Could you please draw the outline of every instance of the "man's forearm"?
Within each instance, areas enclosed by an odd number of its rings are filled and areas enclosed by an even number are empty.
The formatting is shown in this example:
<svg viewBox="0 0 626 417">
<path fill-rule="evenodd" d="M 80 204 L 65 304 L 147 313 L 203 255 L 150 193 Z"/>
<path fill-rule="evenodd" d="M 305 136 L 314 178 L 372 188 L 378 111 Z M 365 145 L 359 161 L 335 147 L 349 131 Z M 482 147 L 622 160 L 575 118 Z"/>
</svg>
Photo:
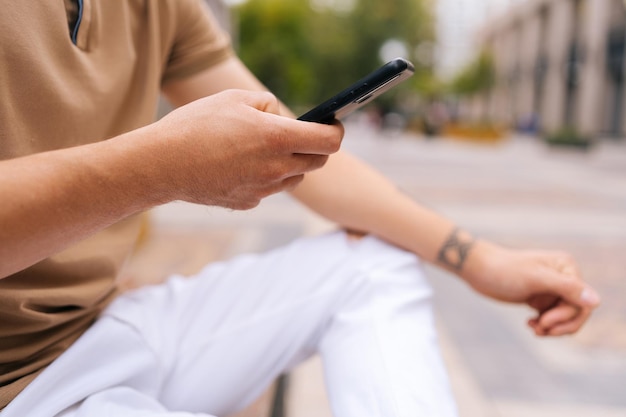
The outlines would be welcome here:
<svg viewBox="0 0 626 417">
<path fill-rule="evenodd" d="M 374 234 L 392 243 L 418 254 L 423 259 L 457 273 L 462 272 L 471 250 L 473 239 L 469 234 L 456 228 L 453 222 L 441 215 L 418 204 L 381 175 L 373 169 L 348 154 L 339 154 L 333 156 L 323 169 L 309 174 L 303 182 L 292 194 L 314 210 L 345 227 Z"/>
<path fill-rule="evenodd" d="M 339 149 L 343 133 L 342 127 L 308 123 L 278 116 L 279 106 L 275 97 L 268 93 L 233 90 L 200 99 L 171 113 L 157 122 L 121 136 L 98 143 L 0 162 L 0 194 L 4 203 L 0 207 L 0 279 L 18 271 L 64 248 L 129 215 L 161 203 L 177 200 L 236 209 L 248 209 L 257 205 L 261 199 L 271 194 L 292 188 L 302 180 L 304 173 L 320 168 L 331 154 Z"/>
<path fill-rule="evenodd" d="M 294 192 L 295 197 L 323 216 L 343 226 L 375 234 L 397 245 L 412 251 L 424 259 L 457 273 L 465 266 L 469 253 L 466 240 L 471 238 L 465 232 L 457 237 L 464 242 L 462 247 L 458 248 L 448 242 L 455 227 L 450 220 L 416 203 L 376 171 L 347 154 L 340 153 L 332 156 L 323 169 L 310 173 Z M 264 90 L 263 86 L 235 57 L 190 79 L 169 84 L 164 90 L 174 105 L 183 105 L 206 94 L 211 94 L 226 86 L 254 90 Z M 281 105 L 281 114 L 290 117 L 295 117 L 286 107 Z M 447 244 L 444 255 L 439 254 Z M 456 259 L 457 255 L 464 259 Z"/>
<path fill-rule="evenodd" d="M 2 200 L 0 207 L 0 278 L 10 275 L 85 238 L 125 217 L 156 204 L 160 193 L 154 189 L 154 183 L 148 180 L 147 158 L 137 149 L 145 131 L 139 130 L 108 141 L 62 150 L 42 153 L 6 161 L 0 162 L 0 193 Z"/>
</svg>

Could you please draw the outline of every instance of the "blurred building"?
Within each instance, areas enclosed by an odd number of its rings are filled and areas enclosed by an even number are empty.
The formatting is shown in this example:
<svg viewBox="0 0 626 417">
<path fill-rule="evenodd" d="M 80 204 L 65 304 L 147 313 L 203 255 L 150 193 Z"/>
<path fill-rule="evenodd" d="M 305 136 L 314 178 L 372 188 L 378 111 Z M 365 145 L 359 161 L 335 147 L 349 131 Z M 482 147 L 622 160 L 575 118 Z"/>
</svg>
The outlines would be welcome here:
<svg viewBox="0 0 626 417">
<path fill-rule="evenodd" d="M 473 58 L 476 48 L 476 32 L 495 16 L 501 15 L 504 11 L 525 0 L 436 0 L 434 6 L 436 29 L 437 48 L 435 65 L 438 75 L 445 80 L 452 77 L 460 70 Z"/>
<path fill-rule="evenodd" d="M 490 92 L 475 100 L 473 110 L 496 121 L 523 128 L 546 132 L 553 132 L 565 127 L 573 127 L 583 134 L 599 137 L 622 137 L 626 131 L 626 110 L 624 88 L 624 62 L 626 46 L 626 13 L 624 0 L 527 0 L 486 26 L 481 35 L 482 44 L 493 56 L 497 75 L 495 85 Z"/>
</svg>

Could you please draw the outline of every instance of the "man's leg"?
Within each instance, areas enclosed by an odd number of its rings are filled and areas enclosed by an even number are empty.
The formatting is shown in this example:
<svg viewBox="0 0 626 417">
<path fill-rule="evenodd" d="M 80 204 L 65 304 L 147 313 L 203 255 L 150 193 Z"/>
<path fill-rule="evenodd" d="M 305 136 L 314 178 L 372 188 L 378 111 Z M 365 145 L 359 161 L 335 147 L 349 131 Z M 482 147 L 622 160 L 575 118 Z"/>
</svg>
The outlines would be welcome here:
<svg viewBox="0 0 626 417">
<path fill-rule="evenodd" d="M 332 317 L 330 325 L 323 335 L 319 348 L 322 357 L 330 402 L 335 416 L 410 416 L 447 417 L 456 416 L 455 404 L 451 394 L 448 379 L 440 353 L 432 315 L 431 292 L 416 258 L 375 239 L 366 239 L 357 252 L 357 264 L 364 281 L 362 294 L 356 294 Z"/>
<path fill-rule="evenodd" d="M 338 234 L 303 240 L 264 255 L 240 258 L 233 264 L 228 263 L 211 266 L 194 279 L 176 279 L 158 291 L 164 317 L 147 321 L 158 327 L 165 323 L 167 328 L 179 326 L 183 330 L 175 339 L 157 329 L 149 339 L 173 360 L 159 399 L 169 408 L 208 412 L 218 415 L 230 413 L 255 399 L 277 375 L 317 352 L 322 354 L 332 406 L 336 417 L 391 416 L 451 416 L 455 413 L 447 379 L 436 341 L 431 309 L 431 291 L 421 271 L 416 257 L 371 237 L 356 241 Z"/>
<path fill-rule="evenodd" d="M 92 337 L 94 344 L 101 338 L 101 345 L 80 350 L 83 339 L 37 380 L 27 395 L 37 394 L 37 383 L 47 389 L 48 396 L 68 394 L 45 386 L 52 379 L 66 376 L 68 364 L 84 363 L 81 373 L 92 377 L 79 386 L 93 385 L 84 408 L 98 400 L 113 401 L 120 398 L 150 398 L 163 409 L 226 415 L 246 405 L 262 392 L 277 375 L 317 352 L 322 355 L 331 402 L 336 417 L 393 416 L 454 416 L 454 408 L 443 366 L 436 345 L 430 308 L 430 292 L 414 256 L 391 247 L 371 237 L 352 242 L 340 233 L 318 238 L 306 239 L 264 255 L 240 257 L 233 261 L 212 265 L 193 278 L 174 278 L 162 285 L 140 290 L 122 297 L 111 306 L 101 321 L 109 326 L 118 326 L 130 335 L 111 339 L 111 329 Z M 128 353 L 119 364 L 107 354 L 100 358 L 97 351 L 107 347 L 107 342 L 113 343 L 112 349 L 128 350 L 119 346 L 125 338 L 142 348 L 141 360 Z M 105 415 L 116 415 L 104 412 L 124 405 L 112 404 L 100 407 Z M 144 410 L 146 416 L 161 416 Z"/>
</svg>

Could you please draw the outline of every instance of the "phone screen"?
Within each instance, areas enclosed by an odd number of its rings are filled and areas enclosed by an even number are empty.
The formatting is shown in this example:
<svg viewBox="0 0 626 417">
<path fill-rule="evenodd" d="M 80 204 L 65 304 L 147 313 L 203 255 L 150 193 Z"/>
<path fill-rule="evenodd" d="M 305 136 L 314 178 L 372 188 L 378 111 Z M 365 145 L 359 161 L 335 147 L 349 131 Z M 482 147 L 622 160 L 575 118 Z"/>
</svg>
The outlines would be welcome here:
<svg viewBox="0 0 626 417">
<path fill-rule="evenodd" d="M 382 94 L 410 77 L 414 72 L 414 67 L 412 63 L 405 59 L 401 58 L 396 58 L 324 102 L 309 111 L 298 118 L 300 120 L 330 124 L 334 119 L 340 119 L 357 109 L 370 102 Z"/>
</svg>

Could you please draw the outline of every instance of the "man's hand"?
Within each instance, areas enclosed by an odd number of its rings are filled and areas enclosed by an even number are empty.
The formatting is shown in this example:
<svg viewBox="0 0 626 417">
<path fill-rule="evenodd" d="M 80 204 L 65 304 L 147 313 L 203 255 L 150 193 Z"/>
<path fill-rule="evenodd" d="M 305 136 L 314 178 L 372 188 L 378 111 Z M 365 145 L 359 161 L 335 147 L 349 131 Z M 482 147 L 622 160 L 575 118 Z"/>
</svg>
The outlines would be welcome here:
<svg viewBox="0 0 626 417">
<path fill-rule="evenodd" d="M 303 174 L 322 166 L 330 154 L 339 150 L 343 132 L 340 124 L 330 126 L 298 121 L 277 115 L 279 102 L 271 94 L 262 92 L 226 91 L 191 103 L 176 110 L 161 120 L 148 126 L 96 143 L 26 156 L 0 162 L 0 195 L 8 196 L 0 206 L 0 279 L 19 271 L 93 234 L 130 215 L 173 200 L 181 200 L 236 209 L 253 208 L 266 195 L 292 188 L 302 180 Z"/>
<path fill-rule="evenodd" d="M 528 324 L 538 336 L 558 336 L 574 333 L 580 329 L 600 300 L 596 292 L 582 280 L 575 262 L 567 253 L 555 251 L 528 251 L 510 250 L 479 240 L 474 245 L 461 276 L 478 292 L 501 301 L 527 304 L 537 311 L 537 315 L 529 320 Z"/>
<path fill-rule="evenodd" d="M 330 126 L 293 120 L 279 115 L 279 102 L 271 93 L 230 90 L 195 101 L 174 111 L 152 126 L 155 138 L 153 151 L 159 157 L 158 168 L 160 180 L 172 187 L 169 191 L 175 190 L 174 199 L 235 209 L 247 209 L 256 206 L 262 198 L 277 192 L 294 188 L 303 178 L 303 174 L 323 166 L 330 154 L 338 151 L 344 131 L 340 124 Z"/>
</svg>

